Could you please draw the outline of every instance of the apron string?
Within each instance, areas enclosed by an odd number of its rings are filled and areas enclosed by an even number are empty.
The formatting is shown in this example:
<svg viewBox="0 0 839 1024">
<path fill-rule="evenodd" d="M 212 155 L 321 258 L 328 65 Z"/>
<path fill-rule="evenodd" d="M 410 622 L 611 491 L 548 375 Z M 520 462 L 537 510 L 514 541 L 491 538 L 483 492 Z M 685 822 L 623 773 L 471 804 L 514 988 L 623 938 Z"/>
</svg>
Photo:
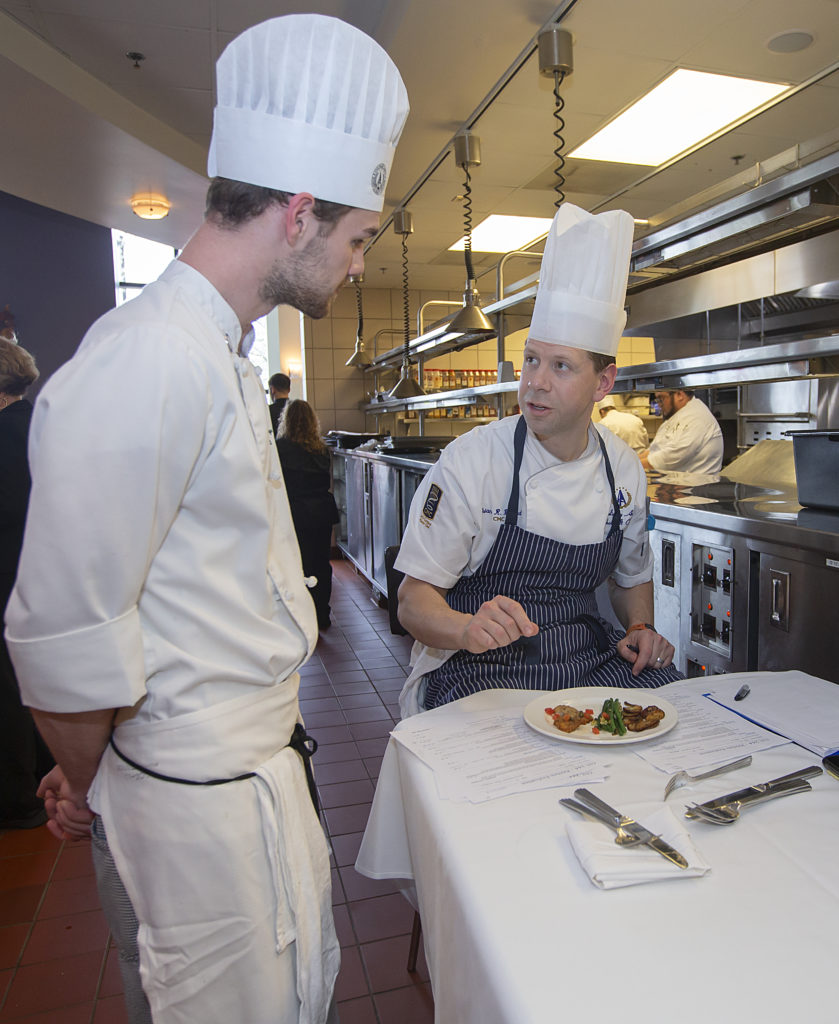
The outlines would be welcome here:
<svg viewBox="0 0 839 1024">
<path fill-rule="evenodd" d="M 523 457 L 527 431 L 527 426 L 524 418 L 521 414 L 515 430 L 514 441 L 514 463 L 510 495 L 508 499 L 505 520 L 505 525 L 517 525 L 519 506 L 519 475 Z"/>
<path fill-rule="evenodd" d="M 599 432 L 595 430 L 604 460 L 604 466 L 611 494 L 613 509 L 613 520 L 610 531 L 611 534 L 620 529 L 620 507 L 615 490 L 615 483 L 611 465 L 603 439 Z"/>
<path fill-rule="evenodd" d="M 302 757 L 309 792 L 317 815 L 321 813 L 311 763 L 311 759 L 318 747 L 317 741 L 306 733 L 305 727 L 298 722 L 287 745 L 297 752 Z M 158 780 L 176 784 L 196 786 L 216 786 L 256 777 L 257 773 L 252 771 L 230 778 L 199 781 L 170 776 L 155 771 L 136 762 L 120 751 L 111 735 L 109 744 L 119 758 L 131 767 L 142 773 Z"/>
</svg>

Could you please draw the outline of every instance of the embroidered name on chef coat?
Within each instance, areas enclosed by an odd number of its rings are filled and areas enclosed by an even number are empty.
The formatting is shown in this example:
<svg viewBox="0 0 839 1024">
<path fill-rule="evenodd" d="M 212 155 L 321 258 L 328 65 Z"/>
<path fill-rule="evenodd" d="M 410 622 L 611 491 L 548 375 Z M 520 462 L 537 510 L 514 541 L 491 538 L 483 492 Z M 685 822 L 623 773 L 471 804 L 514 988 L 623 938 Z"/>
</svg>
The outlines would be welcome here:
<svg viewBox="0 0 839 1024">
<path fill-rule="evenodd" d="M 428 528 L 436 514 L 443 492 L 441 488 L 436 483 L 431 485 L 420 515 L 420 523 Z"/>
</svg>

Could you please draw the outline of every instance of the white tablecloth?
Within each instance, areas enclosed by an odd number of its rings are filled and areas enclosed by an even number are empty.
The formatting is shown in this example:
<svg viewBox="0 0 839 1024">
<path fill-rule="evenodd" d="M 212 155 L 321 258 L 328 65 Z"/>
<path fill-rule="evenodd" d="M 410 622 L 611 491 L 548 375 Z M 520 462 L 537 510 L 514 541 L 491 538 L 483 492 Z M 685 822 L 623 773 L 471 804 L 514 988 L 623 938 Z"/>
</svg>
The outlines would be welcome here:
<svg viewBox="0 0 839 1024">
<path fill-rule="evenodd" d="M 739 823 L 724 828 L 690 821 L 690 834 L 713 868 L 707 876 L 602 891 L 594 887 L 576 859 L 565 833 L 571 813 L 557 803 L 568 789 L 548 789 L 475 804 L 440 800 L 431 769 L 391 738 L 356 868 L 368 877 L 415 879 L 438 1024 L 609 1024 L 633 1022 L 680 1024 L 763 1024 L 834 1020 L 837 1013 L 834 985 L 839 920 L 839 782 L 826 774 L 810 780 L 814 791 L 747 809 Z M 820 760 L 794 743 L 756 754 L 750 768 L 675 791 L 666 804 L 681 814 L 685 804 L 778 776 Z M 614 805 L 661 799 L 666 778 L 628 748 L 613 749 L 608 781 L 590 788 Z M 533 696 L 527 692 L 495 690 L 469 697 L 425 714 L 449 718 L 483 708 L 525 705 Z M 709 679 L 685 680 L 657 691 L 665 697 L 678 686 L 704 693 Z"/>
</svg>

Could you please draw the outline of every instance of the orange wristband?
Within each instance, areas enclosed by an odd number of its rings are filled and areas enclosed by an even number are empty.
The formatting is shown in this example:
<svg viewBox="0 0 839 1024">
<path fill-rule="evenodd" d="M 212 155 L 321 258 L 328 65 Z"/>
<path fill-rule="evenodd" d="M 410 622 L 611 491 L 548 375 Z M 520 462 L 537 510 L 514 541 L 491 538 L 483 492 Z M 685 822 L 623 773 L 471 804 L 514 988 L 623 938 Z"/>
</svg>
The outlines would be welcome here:
<svg viewBox="0 0 839 1024">
<path fill-rule="evenodd" d="M 655 627 L 648 623 L 637 623 L 632 625 L 626 629 L 626 635 L 633 631 L 638 630 L 650 630 L 656 633 Z"/>
</svg>

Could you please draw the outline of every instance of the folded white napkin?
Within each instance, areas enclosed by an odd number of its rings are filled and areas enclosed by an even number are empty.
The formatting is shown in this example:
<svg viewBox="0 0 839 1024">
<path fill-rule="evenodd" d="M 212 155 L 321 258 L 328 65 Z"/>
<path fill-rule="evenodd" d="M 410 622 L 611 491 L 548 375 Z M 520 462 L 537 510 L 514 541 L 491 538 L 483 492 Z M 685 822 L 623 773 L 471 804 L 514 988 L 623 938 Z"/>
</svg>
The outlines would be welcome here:
<svg viewBox="0 0 839 1024">
<path fill-rule="evenodd" d="M 647 846 L 620 847 L 615 842 L 615 833 L 610 827 L 581 817 L 568 822 L 567 832 L 573 848 L 582 866 L 594 884 L 603 889 L 609 889 L 669 879 L 699 877 L 710 871 L 710 866 L 697 849 L 686 829 L 669 808 L 658 804 L 621 805 L 620 810 L 631 815 L 653 833 L 660 836 L 685 857 L 689 866 L 683 870 Z"/>
</svg>

